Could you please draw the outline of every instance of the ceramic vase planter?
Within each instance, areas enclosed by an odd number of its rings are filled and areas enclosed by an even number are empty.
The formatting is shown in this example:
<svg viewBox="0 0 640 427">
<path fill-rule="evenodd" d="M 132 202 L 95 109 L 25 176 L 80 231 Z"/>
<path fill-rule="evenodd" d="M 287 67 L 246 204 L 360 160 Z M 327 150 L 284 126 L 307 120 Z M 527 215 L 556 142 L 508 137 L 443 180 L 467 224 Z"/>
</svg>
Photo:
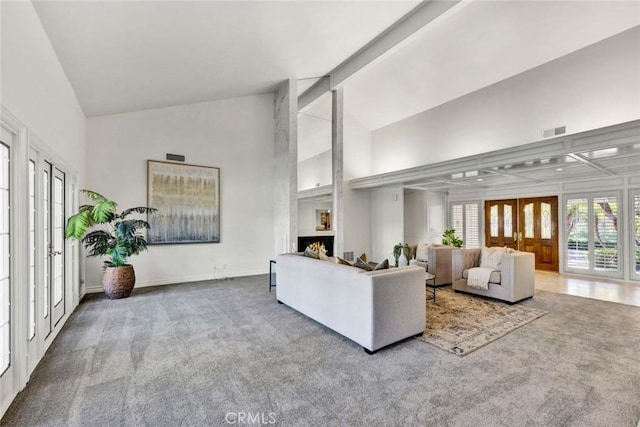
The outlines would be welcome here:
<svg viewBox="0 0 640 427">
<path fill-rule="evenodd" d="M 105 293 L 109 299 L 120 299 L 129 297 L 135 285 L 135 273 L 132 265 L 124 265 L 126 266 L 114 267 L 105 267 L 103 274 L 103 288 Z"/>
</svg>

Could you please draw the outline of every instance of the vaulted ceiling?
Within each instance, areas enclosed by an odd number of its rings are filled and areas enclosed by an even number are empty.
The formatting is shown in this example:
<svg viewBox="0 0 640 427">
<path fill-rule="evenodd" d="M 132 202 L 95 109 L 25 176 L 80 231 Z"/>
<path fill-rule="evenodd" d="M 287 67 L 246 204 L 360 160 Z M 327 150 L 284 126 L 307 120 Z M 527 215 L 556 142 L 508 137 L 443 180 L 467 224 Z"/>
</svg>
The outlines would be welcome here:
<svg viewBox="0 0 640 427">
<path fill-rule="evenodd" d="M 34 1 L 35 8 L 87 117 L 272 92 L 281 81 L 288 78 L 298 79 L 300 92 L 334 68 L 414 9 L 420 1 L 296 1 Z M 449 11 L 417 31 L 345 81 L 345 112 L 371 131 L 455 99 L 583 48 L 640 24 L 640 1 L 548 1 L 534 0 L 512 1 L 471 0 L 460 2 Z M 325 96 L 300 113 L 299 159 L 303 160 L 330 149 L 330 97 Z"/>
<path fill-rule="evenodd" d="M 34 1 L 36 10 L 87 117 L 272 92 L 278 83 L 287 78 L 304 78 L 321 76 L 351 55 L 415 6 L 417 1 L 179 1 Z"/>
<path fill-rule="evenodd" d="M 413 9 L 420 1 L 297 1 L 34 1 L 35 8 L 87 117 L 271 92 L 285 78 L 301 78 L 300 86 L 305 88 L 316 77 L 324 75 Z M 347 106 L 360 122 L 372 130 L 433 107 L 532 68 L 640 24 L 640 1 L 493 1 L 475 0 L 459 3 L 451 12 L 429 24 L 347 81 L 348 93 Z"/>
</svg>

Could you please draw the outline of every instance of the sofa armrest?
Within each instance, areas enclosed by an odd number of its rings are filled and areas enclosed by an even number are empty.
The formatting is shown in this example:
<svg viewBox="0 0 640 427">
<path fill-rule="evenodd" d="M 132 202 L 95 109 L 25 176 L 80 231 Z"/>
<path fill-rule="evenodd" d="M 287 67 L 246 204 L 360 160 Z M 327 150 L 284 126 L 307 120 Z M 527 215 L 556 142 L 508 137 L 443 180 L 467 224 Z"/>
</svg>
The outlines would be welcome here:
<svg viewBox="0 0 640 427">
<path fill-rule="evenodd" d="M 371 346 L 369 350 L 373 351 L 405 338 L 424 332 L 426 317 L 425 290 L 425 281 L 424 270 L 416 266 L 404 267 L 365 273 L 371 277 L 372 313 L 372 327 Z"/>
<path fill-rule="evenodd" d="M 434 246 L 429 249 L 428 262 L 429 265 L 427 271 L 435 275 L 436 278 L 435 285 L 448 284 L 452 284 L 452 254 L 455 249 L 453 246 L 442 246 Z"/>
<path fill-rule="evenodd" d="M 518 301 L 533 296 L 535 291 L 535 254 L 527 252 L 514 252 L 505 254 L 502 256 L 501 275 L 501 285 L 510 290 L 512 302 Z"/>
</svg>

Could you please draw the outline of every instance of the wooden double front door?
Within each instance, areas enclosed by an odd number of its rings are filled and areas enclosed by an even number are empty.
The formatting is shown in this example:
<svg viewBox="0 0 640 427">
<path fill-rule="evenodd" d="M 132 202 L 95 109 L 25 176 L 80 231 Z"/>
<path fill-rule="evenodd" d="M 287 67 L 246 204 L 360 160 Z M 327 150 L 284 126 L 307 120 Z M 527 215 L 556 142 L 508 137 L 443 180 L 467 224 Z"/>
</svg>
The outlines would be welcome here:
<svg viewBox="0 0 640 427">
<path fill-rule="evenodd" d="M 558 201 L 557 196 L 546 197 L 485 201 L 485 246 L 505 246 L 535 254 L 536 269 L 555 271 L 559 270 L 558 249 Z"/>
</svg>

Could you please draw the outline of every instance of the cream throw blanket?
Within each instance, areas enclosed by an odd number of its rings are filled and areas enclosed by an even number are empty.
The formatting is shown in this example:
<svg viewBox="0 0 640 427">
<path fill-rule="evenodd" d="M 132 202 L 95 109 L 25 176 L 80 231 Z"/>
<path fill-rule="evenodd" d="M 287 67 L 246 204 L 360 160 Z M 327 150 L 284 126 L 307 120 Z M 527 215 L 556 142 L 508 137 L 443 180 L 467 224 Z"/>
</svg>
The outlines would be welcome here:
<svg viewBox="0 0 640 427">
<path fill-rule="evenodd" d="M 467 286 L 472 287 L 477 289 L 488 290 L 489 286 L 490 275 L 495 269 L 484 267 L 476 267 L 468 270 Z"/>
</svg>

